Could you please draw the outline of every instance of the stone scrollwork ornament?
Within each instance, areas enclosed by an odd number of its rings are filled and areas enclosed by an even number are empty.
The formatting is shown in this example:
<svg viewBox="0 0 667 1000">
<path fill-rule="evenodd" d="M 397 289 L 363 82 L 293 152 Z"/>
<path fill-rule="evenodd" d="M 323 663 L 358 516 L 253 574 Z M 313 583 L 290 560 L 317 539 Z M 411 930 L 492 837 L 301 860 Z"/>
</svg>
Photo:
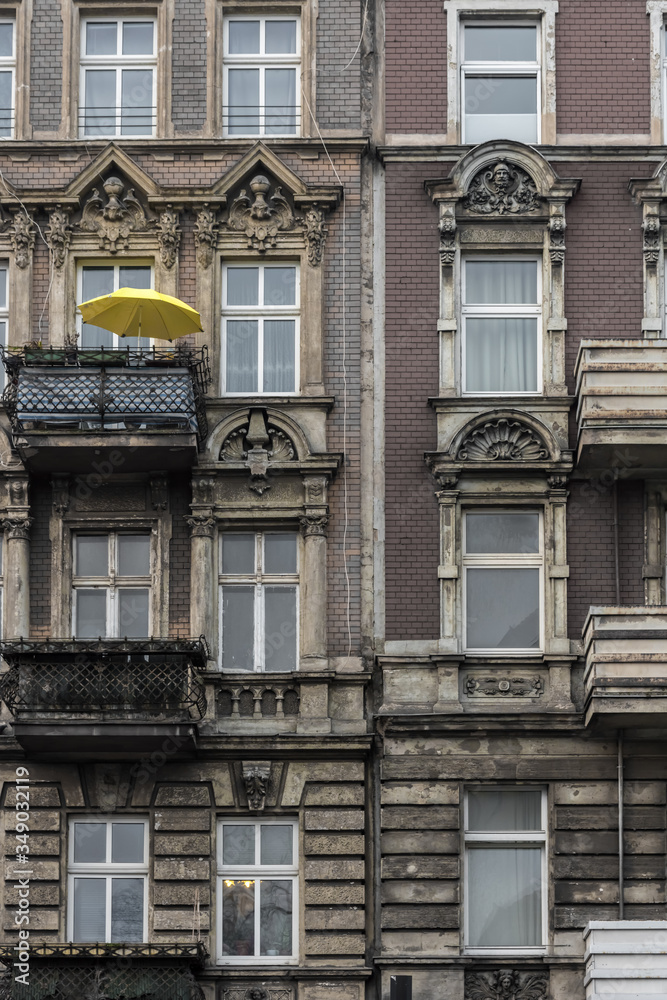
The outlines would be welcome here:
<svg viewBox="0 0 667 1000">
<path fill-rule="evenodd" d="M 179 228 L 179 214 L 170 204 L 160 213 L 159 222 L 159 233 L 158 237 L 160 248 L 160 258 L 166 268 L 171 269 L 176 262 L 181 238 L 181 232 Z"/>
<path fill-rule="evenodd" d="M 312 205 L 305 212 L 303 218 L 304 230 L 307 247 L 308 263 L 314 267 L 321 263 L 328 228 L 324 221 L 324 213 L 319 207 Z"/>
<path fill-rule="evenodd" d="M 216 221 L 216 213 L 207 203 L 198 210 L 195 227 L 195 242 L 197 259 L 202 267 L 207 268 L 212 264 L 217 239 L 218 225 Z"/>
<path fill-rule="evenodd" d="M 545 442 L 530 428 L 519 421 L 501 418 L 494 421 L 490 421 L 475 429 L 466 436 L 458 449 L 457 456 L 458 461 L 547 461 L 549 457 L 549 450 Z"/>
<path fill-rule="evenodd" d="M 214 517 L 204 514 L 197 514 L 185 518 L 190 528 L 193 537 L 213 537 L 217 523 Z"/>
<path fill-rule="evenodd" d="M 504 968 L 496 971 L 484 972 L 465 972 L 464 1000 L 546 1000 L 548 988 L 547 974 L 539 972 L 523 972 Z"/>
<path fill-rule="evenodd" d="M 565 236 L 566 224 L 564 216 L 559 214 L 552 217 L 549 222 L 549 235 L 550 239 L 549 248 L 549 253 L 552 264 L 557 265 L 563 265 L 565 257 Z"/>
<path fill-rule="evenodd" d="M 540 206 L 540 201 L 534 181 L 526 171 L 504 160 L 499 160 L 492 166 L 485 167 L 475 175 L 470 185 L 462 206 L 470 213 L 488 215 L 493 214 L 525 214 L 537 211 Z"/>
<path fill-rule="evenodd" d="M 113 254 L 122 248 L 128 249 L 131 232 L 142 231 L 148 228 L 149 223 L 143 208 L 131 188 L 124 195 L 124 183 L 117 177 L 107 177 L 103 184 L 106 201 L 100 196 L 98 188 L 94 188 L 83 209 L 80 225 L 81 230 L 98 234 L 101 248 Z"/>
<path fill-rule="evenodd" d="M 646 265 L 656 265 L 659 259 L 660 243 L 660 221 L 658 216 L 649 215 L 644 220 L 642 224 L 643 236 L 643 252 Z"/>
<path fill-rule="evenodd" d="M 440 239 L 440 258 L 442 266 L 450 266 L 454 263 L 456 248 L 456 233 L 457 227 L 455 218 L 450 215 L 442 218 L 439 223 Z"/>
<path fill-rule="evenodd" d="M 526 677 L 499 677 L 491 676 L 477 677 L 473 675 L 468 675 L 464 683 L 464 689 L 468 697 L 541 697 L 544 691 L 544 684 L 540 676 Z"/>
<path fill-rule="evenodd" d="M 300 524 L 304 537 L 315 536 L 326 536 L 326 532 L 329 519 L 329 515 L 319 513 L 317 514 L 307 514 L 300 517 Z"/>
<path fill-rule="evenodd" d="M 10 236 L 15 255 L 15 264 L 21 269 L 25 269 L 30 262 L 35 241 L 34 223 L 32 217 L 23 209 L 15 213 Z"/>
<path fill-rule="evenodd" d="M 248 247 L 260 252 L 276 246 L 276 237 L 279 231 L 293 228 L 295 220 L 291 207 L 282 194 L 280 187 L 276 186 L 273 193 L 269 195 L 271 184 L 265 175 L 257 175 L 248 186 L 253 197 L 248 196 L 245 187 L 234 200 L 230 208 L 227 223 L 228 228 L 245 234 L 248 240 Z"/>
<path fill-rule="evenodd" d="M 72 228 L 69 222 L 69 210 L 58 206 L 49 213 L 49 224 L 46 230 L 46 237 L 52 256 L 53 263 L 56 268 L 61 268 L 65 261 L 67 250 L 70 244 L 72 232 Z"/>
<path fill-rule="evenodd" d="M 6 533 L 7 539 L 17 539 L 28 540 L 30 536 L 30 528 L 35 518 L 27 517 L 19 517 L 7 517 L 2 520 L 2 524 Z"/>
<path fill-rule="evenodd" d="M 269 786 L 271 766 L 269 762 L 242 762 L 242 769 L 243 780 L 249 809 L 255 811 L 263 811 Z"/>
</svg>

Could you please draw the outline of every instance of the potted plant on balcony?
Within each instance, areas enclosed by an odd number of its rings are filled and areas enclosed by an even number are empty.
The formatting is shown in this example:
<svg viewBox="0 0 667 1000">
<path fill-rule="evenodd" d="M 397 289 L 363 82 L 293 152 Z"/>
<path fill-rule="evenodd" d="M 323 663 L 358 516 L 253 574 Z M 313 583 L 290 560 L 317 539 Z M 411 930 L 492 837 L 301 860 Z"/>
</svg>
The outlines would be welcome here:
<svg viewBox="0 0 667 1000">
<path fill-rule="evenodd" d="M 66 363 L 68 351 L 63 347 L 43 347 L 41 340 L 32 340 L 25 345 L 25 361 L 26 365 L 58 364 Z"/>
</svg>

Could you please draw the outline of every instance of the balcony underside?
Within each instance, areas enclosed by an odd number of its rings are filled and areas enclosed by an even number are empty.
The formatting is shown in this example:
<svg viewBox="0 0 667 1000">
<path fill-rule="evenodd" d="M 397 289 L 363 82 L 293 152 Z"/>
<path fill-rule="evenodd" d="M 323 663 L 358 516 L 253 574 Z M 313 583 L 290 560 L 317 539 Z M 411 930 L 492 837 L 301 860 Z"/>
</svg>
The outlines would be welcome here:
<svg viewBox="0 0 667 1000">
<path fill-rule="evenodd" d="M 85 432 L 78 429 L 74 430 L 45 431 L 41 430 L 22 431 L 15 439 L 16 447 L 25 463 L 32 471 L 41 473 L 58 472 L 107 476 L 114 472 L 133 472 L 151 469 L 177 470 L 191 468 L 197 457 L 197 435 L 189 431 L 173 431 L 158 429 L 133 432 L 123 429 Z"/>
<path fill-rule="evenodd" d="M 646 420 L 638 421 L 636 413 L 624 421 L 619 414 L 612 420 L 602 419 L 586 420 L 580 430 L 577 451 L 577 467 L 582 471 L 599 475 L 609 472 L 623 479 L 662 475 L 667 467 L 667 410 L 663 417 L 652 415 L 650 422 Z"/>
<path fill-rule="evenodd" d="M 171 759 L 190 757 L 196 752 L 196 727 L 191 723 L 178 723 L 172 722 L 158 723 L 141 720 L 113 721 L 87 720 L 75 721 L 63 718 L 62 720 L 23 720 L 14 724 L 14 734 L 17 741 L 29 755 L 68 760 L 91 756 L 101 760 L 136 759 L 160 751 Z"/>
</svg>

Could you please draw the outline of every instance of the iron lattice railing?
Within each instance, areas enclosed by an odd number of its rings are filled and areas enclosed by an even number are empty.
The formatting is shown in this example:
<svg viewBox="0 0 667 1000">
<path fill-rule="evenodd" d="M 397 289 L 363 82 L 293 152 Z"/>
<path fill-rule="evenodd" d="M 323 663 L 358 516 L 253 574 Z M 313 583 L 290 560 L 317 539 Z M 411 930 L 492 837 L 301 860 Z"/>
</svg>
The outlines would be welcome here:
<svg viewBox="0 0 667 1000">
<path fill-rule="evenodd" d="M 158 966 L 136 967 L 125 962 L 112 960 L 92 965 L 74 965 L 57 962 L 31 962 L 28 983 L 12 981 L 11 973 L 7 973 L 6 996 L 16 1000 L 81 1000 L 86 997 L 92 1000 L 186 1000 L 203 1000 L 204 993 L 188 967 L 175 966 Z M 0 996 L 4 984 L 0 979 Z"/>
<path fill-rule="evenodd" d="M 207 662 L 208 648 L 203 637 L 196 640 L 68 640 L 19 640 L 0 643 L 0 653 L 10 668 L 0 679 L 0 697 L 15 717 L 20 718 L 27 714 L 101 714 L 122 717 L 139 714 L 152 719 L 179 718 L 202 719 L 206 710 L 205 689 L 198 675 Z"/>
<path fill-rule="evenodd" d="M 85 425 L 85 429 L 117 430 L 120 424 L 133 431 L 144 426 L 153 428 L 173 425 L 196 432 L 200 445 L 208 435 L 204 397 L 211 380 L 207 346 L 197 349 L 179 346 L 175 348 L 86 348 L 72 347 L 1 349 L 7 380 L 3 400 L 14 431 L 20 432 L 45 426 L 51 429 L 74 423 Z"/>
</svg>

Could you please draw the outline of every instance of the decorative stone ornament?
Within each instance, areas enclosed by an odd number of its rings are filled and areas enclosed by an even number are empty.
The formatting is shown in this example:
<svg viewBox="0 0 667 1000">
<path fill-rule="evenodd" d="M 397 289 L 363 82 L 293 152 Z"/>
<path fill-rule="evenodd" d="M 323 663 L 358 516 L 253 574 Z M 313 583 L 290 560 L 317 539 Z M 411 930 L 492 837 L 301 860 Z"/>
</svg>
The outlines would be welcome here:
<svg viewBox="0 0 667 1000">
<path fill-rule="evenodd" d="M 242 762 L 242 774 L 247 798 L 248 808 L 253 811 L 260 811 L 264 809 L 269 783 L 271 767 L 270 762 Z"/>
<path fill-rule="evenodd" d="M 492 166 L 484 168 L 477 173 L 470 184 L 463 206 L 467 211 L 477 214 L 525 214 L 540 210 L 540 201 L 534 181 L 528 173 L 516 165 L 501 159 Z"/>
<path fill-rule="evenodd" d="M 69 223 L 70 209 L 64 209 L 59 205 L 49 214 L 49 224 L 46 230 L 46 238 L 51 252 L 54 267 L 61 269 L 65 261 L 72 234 L 72 228 Z"/>
<path fill-rule="evenodd" d="M 276 237 L 279 231 L 293 228 L 295 221 L 294 214 L 289 204 L 282 194 L 279 186 L 275 187 L 273 194 L 268 195 L 272 185 L 265 175 L 258 175 L 248 184 L 253 197 L 249 197 L 244 187 L 233 201 L 229 211 L 227 225 L 230 229 L 245 233 L 248 240 L 248 248 L 261 252 L 276 246 Z"/>
<path fill-rule="evenodd" d="M 324 214 L 321 208 L 311 204 L 305 211 L 303 221 L 306 241 L 308 249 L 307 255 L 309 264 L 314 267 L 321 263 L 325 241 L 328 229 L 324 221 Z"/>
<path fill-rule="evenodd" d="M 468 697 L 493 697 L 508 698 L 519 697 L 541 697 L 544 691 L 544 682 L 539 676 L 527 677 L 507 677 L 487 676 L 481 677 L 469 674 L 464 680 L 463 689 Z"/>
<path fill-rule="evenodd" d="M 30 263 L 35 240 L 34 222 L 30 215 L 22 209 L 14 214 L 13 225 L 10 231 L 10 236 L 15 255 L 15 262 L 18 268 L 25 269 Z"/>
<path fill-rule="evenodd" d="M 660 230 L 661 226 L 659 217 L 654 215 L 647 215 L 642 224 L 643 236 L 643 250 L 644 260 L 647 265 L 655 265 L 659 262 L 660 244 Z"/>
<path fill-rule="evenodd" d="M 496 971 L 482 972 L 466 972 L 464 986 L 464 1000 L 547 1000 L 548 981 L 546 973 L 524 972 L 504 968 Z"/>
<path fill-rule="evenodd" d="M 131 233 L 146 230 L 149 224 L 143 208 L 131 188 L 124 195 L 124 183 L 118 177 L 110 176 L 103 182 L 103 189 L 106 196 L 106 201 L 100 196 L 98 187 L 93 189 L 83 208 L 80 226 L 81 231 L 99 234 L 99 247 L 112 253 L 129 248 L 129 237 Z"/>
<path fill-rule="evenodd" d="M 285 433 L 267 422 L 264 411 L 254 408 L 250 413 L 248 423 L 234 430 L 225 438 L 220 453 L 220 459 L 224 462 L 245 464 L 250 473 L 249 489 L 261 495 L 271 487 L 269 481 L 269 470 L 271 465 L 297 461 L 297 453 L 294 444 Z"/>
<path fill-rule="evenodd" d="M 202 267 L 209 268 L 212 262 L 217 241 L 218 226 L 215 211 L 206 202 L 198 211 L 195 226 L 195 232 L 194 236 L 196 249 L 197 259 Z"/>
<path fill-rule="evenodd" d="M 439 224 L 440 236 L 440 258 L 442 266 L 450 266 L 454 264 L 456 249 L 456 236 L 457 226 L 453 212 L 442 217 Z"/>
<path fill-rule="evenodd" d="M 179 228 L 179 213 L 170 204 L 160 214 L 158 226 L 159 232 L 158 237 L 161 261 L 170 270 L 176 262 L 181 238 L 181 232 Z"/>
<path fill-rule="evenodd" d="M 458 461 L 545 461 L 549 459 L 549 450 L 545 442 L 535 432 L 520 421 L 501 418 L 494 421 L 488 421 L 468 434 L 460 445 L 457 455 Z"/>
<path fill-rule="evenodd" d="M 563 215 L 559 214 L 551 217 L 548 224 L 549 234 L 549 253 L 552 265 L 563 265 L 565 257 L 565 235 L 566 223 Z"/>
</svg>

